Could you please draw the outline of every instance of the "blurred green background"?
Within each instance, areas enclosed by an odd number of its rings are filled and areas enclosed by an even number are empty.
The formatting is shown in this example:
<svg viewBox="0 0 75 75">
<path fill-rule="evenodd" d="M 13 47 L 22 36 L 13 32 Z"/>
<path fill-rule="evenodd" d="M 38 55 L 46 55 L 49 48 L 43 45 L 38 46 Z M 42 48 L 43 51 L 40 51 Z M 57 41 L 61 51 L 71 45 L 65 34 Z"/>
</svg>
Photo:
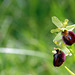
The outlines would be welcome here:
<svg viewBox="0 0 75 75">
<path fill-rule="evenodd" d="M 63 65 L 59 67 L 58 68 L 53 66 L 53 56 L 52 52 L 54 46 L 55 47 L 57 46 L 52 41 L 56 34 L 54 34 L 50 33 L 50 30 L 54 28 L 56 28 L 56 26 L 52 23 L 51 18 L 53 16 L 57 16 L 63 23 L 64 19 L 68 18 L 72 24 L 75 23 L 75 0 L 0 0 L 0 52 L 4 50 L 4 52 L 2 53 L 0 53 L 0 75 L 70 75 L 66 69 L 64 67 L 65 65 L 74 72 L 75 70 L 75 59 L 73 59 L 73 56 L 69 57 L 66 57 L 66 59 Z M 10 52 L 10 53 L 7 52 L 9 48 Z M 11 48 L 14 51 L 12 52 L 11 53 Z M 20 49 L 22 52 L 22 55 L 20 51 Z M 24 50 L 26 51 L 23 52 L 23 50 Z M 17 52 L 16 50 L 17 48 Z"/>
</svg>

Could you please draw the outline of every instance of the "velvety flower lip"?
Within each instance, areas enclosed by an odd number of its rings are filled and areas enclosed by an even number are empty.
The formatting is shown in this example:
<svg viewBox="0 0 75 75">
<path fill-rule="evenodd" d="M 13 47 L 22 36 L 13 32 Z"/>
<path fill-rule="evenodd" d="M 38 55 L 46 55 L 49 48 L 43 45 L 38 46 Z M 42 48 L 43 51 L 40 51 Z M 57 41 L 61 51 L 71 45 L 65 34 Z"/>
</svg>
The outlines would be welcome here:
<svg viewBox="0 0 75 75">
<path fill-rule="evenodd" d="M 57 53 L 53 55 L 54 59 L 53 60 L 53 65 L 56 67 L 58 67 L 62 65 L 65 60 L 65 56 L 64 52 L 57 49 L 56 51 Z"/>
<path fill-rule="evenodd" d="M 72 31 L 67 31 L 67 34 L 65 35 L 64 36 L 65 32 L 62 36 L 62 39 L 65 44 L 71 46 L 74 42 L 75 44 L 75 33 Z"/>
</svg>

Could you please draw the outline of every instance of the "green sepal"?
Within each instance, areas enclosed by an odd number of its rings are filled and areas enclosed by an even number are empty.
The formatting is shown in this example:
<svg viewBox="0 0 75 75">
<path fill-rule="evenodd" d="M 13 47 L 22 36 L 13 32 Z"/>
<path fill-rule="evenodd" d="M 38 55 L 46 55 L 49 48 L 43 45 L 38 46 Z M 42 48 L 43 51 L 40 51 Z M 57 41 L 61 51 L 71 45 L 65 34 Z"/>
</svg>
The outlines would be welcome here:
<svg viewBox="0 0 75 75">
<path fill-rule="evenodd" d="M 66 29 L 70 31 L 74 31 L 73 30 L 75 27 L 75 23 L 74 25 L 66 26 Z"/>
<path fill-rule="evenodd" d="M 53 41 L 55 44 L 56 40 L 57 42 L 61 40 L 62 38 L 61 32 L 59 32 L 56 36 Z"/>
<path fill-rule="evenodd" d="M 71 56 L 72 54 L 69 49 L 65 46 L 66 47 L 61 48 L 61 49 L 65 54 L 67 57 L 68 55 Z"/>
<path fill-rule="evenodd" d="M 61 28 L 63 25 L 59 19 L 55 16 L 52 17 L 52 22 L 59 28 Z"/>
</svg>

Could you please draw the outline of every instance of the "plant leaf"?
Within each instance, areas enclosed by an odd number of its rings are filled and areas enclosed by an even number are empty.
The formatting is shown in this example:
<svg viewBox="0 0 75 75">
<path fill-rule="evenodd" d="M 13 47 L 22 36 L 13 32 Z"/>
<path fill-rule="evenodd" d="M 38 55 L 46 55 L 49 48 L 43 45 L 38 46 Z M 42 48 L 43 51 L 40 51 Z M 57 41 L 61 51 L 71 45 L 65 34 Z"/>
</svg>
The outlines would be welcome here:
<svg viewBox="0 0 75 75">
<path fill-rule="evenodd" d="M 52 18 L 52 22 L 59 28 L 61 28 L 63 25 L 59 19 L 57 17 L 53 16 Z"/>
<path fill-rule="evenodd" d="M 24 55 L 35 56 L 48 59 L 49 55 L 45 53 L 39 51 L 31 50 L 21 49 L 9 48 L 0 48 L 0 53 L 15 54 Z"/>
</svg>

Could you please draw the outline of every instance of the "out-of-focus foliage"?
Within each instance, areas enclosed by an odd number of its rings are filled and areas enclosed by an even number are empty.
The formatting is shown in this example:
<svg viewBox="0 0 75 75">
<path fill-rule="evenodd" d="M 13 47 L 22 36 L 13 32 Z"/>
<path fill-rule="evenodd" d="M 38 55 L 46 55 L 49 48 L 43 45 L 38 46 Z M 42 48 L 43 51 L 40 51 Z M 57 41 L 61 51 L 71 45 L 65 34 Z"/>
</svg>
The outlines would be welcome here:
<svg viewBox="0 0 75 75">
<path fill-rule="evenodd" d="M 15 53 L 15 49 L 24 49 L 28 51 L 29 50 L 30 55 L 24 55 L 16 54 L 0 53 L 0 75 L 57 75 L 67 75 L 69 74 L 65 68 L 64 67 L 65 65 L 74 72 L 75 70 L 75 56 L 67 57 L 66 56 L 66 61 L 64 63 L 61 67 L 57 68 L 53 66 L 53 55 L 52 53 L 53 47 L 57 46 L 53 43 L 53 39 L 55 36 L 55 34 L 50 33 L 51 28 L 52 29 L 55 29 L 56 27 L 52 22 L 51 17 L 53 16 L 57 16 L 61 21 L 65 21 L 63 20 L 67 18 L 71 21 L 68 24 L 68 25 L 73 24 L 75 23 L 75 1 L 73 0 L 0 0 L 0 47 L 2 48 L 12 48 L 14 51 Z M 37 57 L 40 55 L 37 54 L 38 56 L 36 56 L 31 52 L 32 51 L 36 52 L 35 53 L 35 54 L 37 53 L 36 51 L 40 52 L 40 54 L 41 56 L 41 53 L 44 53 L 50 56 L 46 57 L 48 58 Z M 33 57 L 31 55 L 34 55 Z M 6 50 L 8 49 L 4 49 Z"/>
</svg>

